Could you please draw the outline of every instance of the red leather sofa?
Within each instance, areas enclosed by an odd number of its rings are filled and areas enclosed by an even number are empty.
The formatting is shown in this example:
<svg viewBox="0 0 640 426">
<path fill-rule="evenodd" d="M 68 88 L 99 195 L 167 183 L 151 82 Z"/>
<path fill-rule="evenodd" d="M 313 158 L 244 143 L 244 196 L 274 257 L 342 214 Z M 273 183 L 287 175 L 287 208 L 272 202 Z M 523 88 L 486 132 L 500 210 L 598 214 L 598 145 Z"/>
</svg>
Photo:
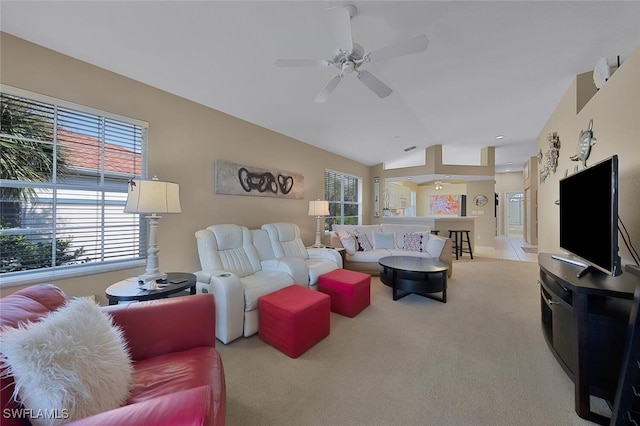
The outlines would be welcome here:
<svg viewBox="0 0 640 426">
<path fill-rule="evenodd" d="M 125 406 L 69 423 L 75 425 L 215 425 L 224 425 L 226 396 L 224 371 L 221 358 L 215 347 L 215 305 L 213 295 L 201 294 L 153 301 L 103 307 L 123 330 L 134 364 L 134 374 L 130 397 Z M 58 288 L 48 283 L 29 287 L 0 299 L 0 326 L 15 326 L 21 322 L 34 321 L 64 304 L 68 297 Z M 10 416 L 11 409 L 20 408 L 11 398 L 13 391 L 13 378 L 2 375 L 1 392 L 0 423 L 4 426 L 30 424 L 28 419 Z"/>
</svg>

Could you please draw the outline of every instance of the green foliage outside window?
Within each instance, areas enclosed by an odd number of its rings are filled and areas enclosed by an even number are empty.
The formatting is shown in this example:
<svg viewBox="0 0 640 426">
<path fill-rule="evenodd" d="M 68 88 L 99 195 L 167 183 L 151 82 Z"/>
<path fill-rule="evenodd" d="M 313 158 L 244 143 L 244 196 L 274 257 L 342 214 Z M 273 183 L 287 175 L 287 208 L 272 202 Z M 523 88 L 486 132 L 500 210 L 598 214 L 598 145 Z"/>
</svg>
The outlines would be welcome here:
<svg viewBox="0 0 640 426">
<path fill-rule="evenodd" d="M 359 178 L 328 170 L 325 170 L 325 199 L 329 201 L 329 215 L 325 219 L 325 230 L 331 230 L 333 224 L 355 225 L 359 223 L 360 210 L 359 197 Z"/>
<path fill-rule="evenodd" d="M 34 111 L 27 103 L 21 102 L 19 98 L 2 94 L 0 108 L 0 179 L 11 181 L 40 182 L 50 181 L 54 175 L 61 178 L 69 173 L 66 156 L 63 150 L 54 151 L 53 144 L 49 143 L 53 136 L 53 125 L 49 118 Z M 29 240 L 25 235 L 14 235 L 7 233 L 0 236 L 0 273 L 52 267 L 52 241 Z M 22 204 L 38 197 L 32 188 L 15 188 L 2 186 L 0 190 L 0 229 L 20 228 L 22 220 Z M 72 238 L 55 240 L 55 266 L 78 263 L 83 253 L 82 248 L 69 252 Z"/>
<path fill-rule="evenodd" d="M 30 241 L 23 235 L 0 235 L 0 273 L 4 273 L 11 272 L 52 267 L 52 243 L 47 241 L 37 242 Z M 56 252 L 55 261 L 55 266 L 85 262 L 80 259 L 83 254 L 82 248 L 71 251 L 68 250 L 72 243 L 72 238 L 66 239 L 57 239 L 55 248 Z"/>
</svg>

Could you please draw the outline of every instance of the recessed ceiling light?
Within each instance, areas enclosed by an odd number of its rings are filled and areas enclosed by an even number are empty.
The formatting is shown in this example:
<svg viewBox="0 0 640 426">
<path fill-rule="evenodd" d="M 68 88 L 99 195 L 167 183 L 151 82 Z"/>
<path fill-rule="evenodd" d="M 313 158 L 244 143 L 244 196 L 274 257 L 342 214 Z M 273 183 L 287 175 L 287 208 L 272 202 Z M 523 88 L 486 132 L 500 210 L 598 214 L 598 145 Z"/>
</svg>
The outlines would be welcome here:
<svg viewBox="0 0 640 426">
<path fill-rule="evenodd" d="M 498 135 L 494 138 L 497 140 L 500 140 L 504 138 L 504 135 Z"/>
</svg>

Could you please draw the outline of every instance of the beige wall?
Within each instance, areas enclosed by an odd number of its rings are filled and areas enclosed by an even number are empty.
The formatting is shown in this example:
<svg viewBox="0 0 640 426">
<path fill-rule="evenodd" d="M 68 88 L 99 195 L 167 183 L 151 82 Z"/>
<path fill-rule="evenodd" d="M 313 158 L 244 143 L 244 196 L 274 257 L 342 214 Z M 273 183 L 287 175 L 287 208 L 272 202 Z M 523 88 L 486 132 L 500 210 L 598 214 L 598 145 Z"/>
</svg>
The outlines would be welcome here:
<svg viewBox="0 0 640 426">
<path fill-rule="evenodd" d="M 194 231 L 212 224 L 233 223 L 254 227 L 270 222 L 280 221 L 295 222 L 301 227 L 305 243 L 311 244 L 315 237 L 316 218 L 308 216 L 308 201 L 324 197 L 324 170 L 328 168 L 363 178 L 364 223 L 371 222 L 372 206 L 370 199 L 372 180 L 369 167 L 181 98 L 0 32 L 0 83 L 105 111 L 149 122 L 149 175 L 180 183 L 182 214 L 164 216 L 159 229 L 160 266 L 163 271 L 195 271 L 199 269 Z M 214 193 L 214 163 L 217 158 L 253 166 L 290 171 L 304 175 L 304 200 L 299 200 L 261 197 L 218 195 Z M 104 289 L 114 282 L 144 272 L 143 268 L 125 270 L 54 282 L 72 296 L 96 294 L 104 301 Z M 7 294 L 21 287 L 3 289 L 1 294 Z"/>
<path fill-rule="evenodd" d="M 560 252 L 559 243 L 558 207 L 554 204 L 559 194 L 558 181 L 567 173 L 573 173 L 577 163 L 568 158 L 576 152 L 579 132 L 588 128 L 589 122 L 593 118 L 593 129 L 597 142 L 592 149 L 587 165 L 593 164 L 612 155 L 617 154 L 619 158 L 619 216 L 623 221 L 636 248 L 640 248 L 640 215 L 638 211 L 640 203 L 640 45 L 611 77 L 604 87 L 599 90 L 585 105 L 580 87 L 584 85 L 586 78 L 578 78 L 572 83 L 539 135 L 538 146 L 544 154 L 548 147 L 547 134 L 557 132 L 560 138 L 561 146 L 557 172 L 550 175 L 546 182 L 540 184 L 538 192 L 539 220 L 539 251 L 544 252 Z M 631 255 L 620 238 L 619 247 L 623 263 L 631 263 Z M 588 212 L 584 212 L 585 230 L 588 233 L 589 219 Z"/>
<path fill-rule="evenodd" d="M 467 183 L 467 216 L 477 216 L 475 223 L 475 239 L 474 244 L 478 246 L 491 247 L 495 247 L 496 223 L 496 218 L 494 214 L 494 193 L 496 181 L 492 180 L 488 181 L 471 181 Z M 482 206 L 478 206 L 474 204 L 474 197 L 477 195 L 485 195 L 488 199 L 487 205 Z"/>
</svg>

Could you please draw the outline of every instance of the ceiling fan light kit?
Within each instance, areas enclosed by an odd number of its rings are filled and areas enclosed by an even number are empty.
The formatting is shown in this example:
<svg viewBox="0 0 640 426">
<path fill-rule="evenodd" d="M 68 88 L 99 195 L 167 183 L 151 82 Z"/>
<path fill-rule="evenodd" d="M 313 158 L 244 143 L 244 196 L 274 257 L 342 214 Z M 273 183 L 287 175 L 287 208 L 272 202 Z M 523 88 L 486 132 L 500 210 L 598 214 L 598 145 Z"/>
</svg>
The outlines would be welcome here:
<svg viewBox="0 0 640 426">
<path fill-rule="evenodd" d="M 368 71 L 359 69 L 363 63 L 380 61 L 421 52 L 426 50 L 428 46 L 428 39 L 424 34 L 368 52 L 359 44 L 353 42 L 351 24 L 351 19 L 357 15 L 357 8 L 353 5 L 348 5 L 341 7 L 333 7 L 329 9 L 335 16 L 335 30 L 337 45 L 336 54 L 332 60 L 320 59 L 276 59 L 275 65 L 279 67 L 325 67 L 334 66 L 340 70 L 339 74 L 332 77 L 315 98 L 315 102 L 320 103 L 325 102 L 346 74 L 356 73 L 358 80 L 360 81 L 380 98 L 385 98 L 393 92 L 391 88 Z"/>
</svg>

